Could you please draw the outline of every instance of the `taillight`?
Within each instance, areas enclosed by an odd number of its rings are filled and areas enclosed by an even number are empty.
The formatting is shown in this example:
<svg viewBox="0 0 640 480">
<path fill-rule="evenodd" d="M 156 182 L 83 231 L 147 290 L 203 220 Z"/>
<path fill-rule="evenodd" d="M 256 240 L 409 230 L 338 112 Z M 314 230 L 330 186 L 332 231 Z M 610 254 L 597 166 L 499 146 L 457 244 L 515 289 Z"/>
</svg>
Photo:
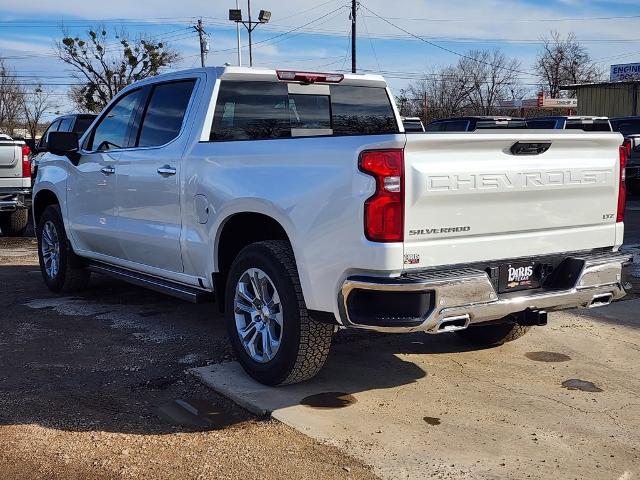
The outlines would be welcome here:
<svg viewBox="0 0 640 480">
<path fill-rule="evenodd" d="M 30 149 L 26 144 L 22 146 L 22 178 L 31 178 L 31 163 L 29 159 Z"/>
<path fill-rule="evenodd" d="M 364 210 L 364 227 L 366 239 L 377 242 L 403 242 L 404 222 L 404 153 L 402 149 L 390 149 L 388 150 L 377 150 L 361 152 L 359 162 L 360 170 L 374 177 L 376 182 L 376 191 L 370 198 L 365 201 Z"/>
<path fill-rule="evenodd" d="M 629 148 L 624 144 L 619 148 L 620 177 L 619 180 L 619 190 L 616 222 L 624 222 L 626 195 L 626 175 L 625 171 L 626 167 L 627 156 Z"/>
</svg>

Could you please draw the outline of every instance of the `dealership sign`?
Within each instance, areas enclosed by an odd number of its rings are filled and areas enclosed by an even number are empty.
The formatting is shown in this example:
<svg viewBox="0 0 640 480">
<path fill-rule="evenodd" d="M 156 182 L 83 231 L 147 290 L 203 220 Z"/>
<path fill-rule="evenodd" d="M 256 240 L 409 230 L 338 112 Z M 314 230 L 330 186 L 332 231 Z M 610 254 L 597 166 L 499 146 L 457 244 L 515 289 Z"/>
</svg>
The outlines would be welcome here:
<svg viewBox="0 0 640 480">
<path fill-rule="evenodd" d="M 578 100 L 570 98 L 548 98 L 544 97 L 542 104 L 542 107 L 547 108 L 577 108 L 578 104 Z"/>
<path fill-rule="evenodd" d="M 610 81 L 619 81 L 640 80 L 640 63 L 634 63 L 632 64 L 626 64 L 612 65 L 610 72 Z"/>
</svg>

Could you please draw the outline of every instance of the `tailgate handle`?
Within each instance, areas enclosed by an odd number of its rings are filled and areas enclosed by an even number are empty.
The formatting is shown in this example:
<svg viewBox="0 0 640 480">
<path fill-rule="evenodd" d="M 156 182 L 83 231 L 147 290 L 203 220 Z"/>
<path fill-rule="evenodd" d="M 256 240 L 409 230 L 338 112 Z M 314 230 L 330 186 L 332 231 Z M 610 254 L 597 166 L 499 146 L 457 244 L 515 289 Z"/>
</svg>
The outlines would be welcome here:
<svg viewBox="0 0 640 480">
<path fill-rule="evenodd" d="M 539 155 L 546 152 L 550 148 L 551 144 L 550 142 L 537 142 L 533 143 L 529 142 L 517 142 L 510 148 L 512 155 Z"/>
</svg>

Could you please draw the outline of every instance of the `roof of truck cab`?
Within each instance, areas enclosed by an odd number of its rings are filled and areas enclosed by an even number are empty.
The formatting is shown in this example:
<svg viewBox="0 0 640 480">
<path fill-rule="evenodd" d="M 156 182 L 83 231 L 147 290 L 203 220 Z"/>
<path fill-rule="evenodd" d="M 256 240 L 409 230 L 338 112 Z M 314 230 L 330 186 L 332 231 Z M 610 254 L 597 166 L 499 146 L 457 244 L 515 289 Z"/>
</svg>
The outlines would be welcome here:
<svg viewBox="0 0 640 480">
<path fill-rule="evenodd" d="M 235 80 L 278 81 L 277 70 L 302 72 L 307 73 L 336 73 L 344 76 L 344 78 L 339 84 L 351 85 L 370 86 L 386 87 L 387 83 L 383 77 L 379 75 L 367 74 L 345 74 L 334 72 L 310 72 L 306 69 L 294 69 L 290 68 L 282 69 L 270 69 L 251 67 L 225 66 L 209 67 L 167 72 L 135 83 L 137 84 L 144 84 L 188 77 L 195 74 L 206 73 L 218 78 L 228 80 Z M 323 82 L 316 82 L 322 85 Z"/>
</svg>

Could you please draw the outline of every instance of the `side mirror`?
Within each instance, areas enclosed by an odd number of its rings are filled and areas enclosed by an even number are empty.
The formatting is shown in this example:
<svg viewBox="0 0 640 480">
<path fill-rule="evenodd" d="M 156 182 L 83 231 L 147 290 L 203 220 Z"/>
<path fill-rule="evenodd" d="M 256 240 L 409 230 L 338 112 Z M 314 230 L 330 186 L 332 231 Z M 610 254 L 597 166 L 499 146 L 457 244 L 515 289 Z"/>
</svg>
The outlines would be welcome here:
<svg viewBox="0 0 640 480">
<path fill-rule="evenodd" d="M 70 154 L 76 153 L 79 149 L 78 135 L 73 132 L 51 132 L 48 137 L 47 150 L 55 155 L 66 156 Z"/>
</svg>

